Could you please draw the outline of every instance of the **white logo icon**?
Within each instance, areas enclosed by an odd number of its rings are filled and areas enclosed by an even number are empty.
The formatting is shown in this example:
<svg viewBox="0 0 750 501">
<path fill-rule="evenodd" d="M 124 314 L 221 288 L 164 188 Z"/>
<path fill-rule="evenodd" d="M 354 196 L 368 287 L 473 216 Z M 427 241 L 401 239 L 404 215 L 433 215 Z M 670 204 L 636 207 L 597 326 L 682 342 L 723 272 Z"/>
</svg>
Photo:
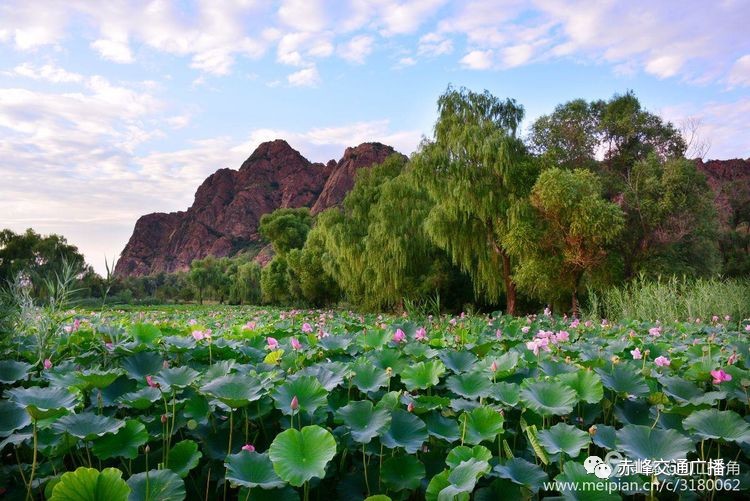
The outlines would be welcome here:
<svg viewBox="0 0 750 501">
<path fill-rule="evenodd" d="M 603 461 L 600 457 L 596 456 L 590 456 L 585 459 L 583 464 L 585 469 L 588 474 L 594 474 L 596 466 L 603 463 Z"/>
<path fill-rule="evenodd" d="M 594 468 L 594 473 L 598 478 L 603 479 L 608 479 L 612 473 L 612 469 L 611 466 L 605 463 L 600 463 Z"/>
</svg>

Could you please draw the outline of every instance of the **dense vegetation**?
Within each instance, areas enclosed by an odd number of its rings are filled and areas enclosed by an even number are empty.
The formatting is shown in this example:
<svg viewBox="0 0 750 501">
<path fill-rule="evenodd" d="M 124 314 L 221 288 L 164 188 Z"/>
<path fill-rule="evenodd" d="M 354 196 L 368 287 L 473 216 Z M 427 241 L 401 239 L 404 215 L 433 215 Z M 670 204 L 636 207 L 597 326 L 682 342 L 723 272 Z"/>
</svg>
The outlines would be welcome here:
<svg viewBox="0 0 750 501">
<path fill-rule="evenodd" d="M 720 222 L 712 190 L 694 162 L 685 158 L 687 144 L 675 126 L 644 110 L 632 93 L 592 102 L 575 99 L 532 123 L 525 138 L 518 134 L 525 110 L 513 100 L 451 87 L 438 100 L 438 115 L 433 137 L 426 139 L 409 159 L 397 154 L 379 166 L 358 171 L 356 183 L 341 205 L 312 217 L 308 209 L 281 209 L 263 216 L 259 230 L 269 245 L 262 270 L 255 257 L 261 247 L 247 249 L 231 259 L 209 257 L 192 262 L 189 272 L 130 278 L 99 277 L 86 266 L 77 250 L 58 235 L 0 233 L 0 281 L 11 280 L 22 270 L 41 295 L 41 277 L 57 274 L 63 260 L 78 270 L 81 294 L 94 298 L 89 302 L 152 303 L 175 301 L 323 306 L 343 303 L 364 310 L 430 308 L 435 311 L 500 308 L 509 313 L 536 311 L 547 304 L 556 311 L 578 314 L 582 304 L 625 290 L 633 280 L 660 281 L 747 277 L 750 270 L 750 193 L 745 186 L 724 186 L 728 204 Z"/>
<path fill-rule="evenodd" d="M 547 481 L 597 481 L 580 463 L 589 455 L 618 451 L 630 459 L 734 460 L 742 473 L 691 473 L 701 499 L 742 499 L 748 488 L 750 427 L 747 423 L 750 345 L 747 341 L 748 324 L 728 317 L 657 325 L 642 322 L 594 323 L 543 315 L 525 317 L 480 315 L 405 318 L 343 312 L 214 307 L 125 312 L 50 311 L 26 305 L 11 335 L 0 339 L 0 436 L 3 453 L 0 481 L 5 499 L 97 499 L 106 491 L 108 501 L 252 499 L 385 499 L 536 499 L 557 495 Z M 677 499 L 677 495 L 654 491 L 665 475 L 635 475 L 609 479 L 613 482 L 637 481 L 642 487 L 615 492 L 558 492 L 566 499 L 620 499 L 620 495 Z"/>
</svg>

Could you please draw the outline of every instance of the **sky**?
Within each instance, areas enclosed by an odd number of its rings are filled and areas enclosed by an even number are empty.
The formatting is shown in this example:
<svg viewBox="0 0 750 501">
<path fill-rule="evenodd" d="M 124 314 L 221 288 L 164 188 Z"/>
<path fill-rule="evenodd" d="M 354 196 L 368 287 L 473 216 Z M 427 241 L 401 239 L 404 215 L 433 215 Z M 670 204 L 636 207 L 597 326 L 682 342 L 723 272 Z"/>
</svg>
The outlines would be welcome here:
<svg viewBox="0 0 750 501">
<path fill-rule="evenodd" d="M 262 141 L 283 138 L 313 162 L 340 158 L 345 148 L 367 141 L 382 141 L 409 155 L 424 136 L 431 136 L 438 96 L 451 84 L 518 100 L 526 109 L 525 126 L 572 98 L 605 99 L 632 89 L 646 108 L 680 126 L 687 121 L 700 124 L 699 136 L 711 145 L 706 158 L 750 158 L 750 1 L 658 0 L 533 0 L 448 1 L 444 0 L 152 0 L 148 1 L 2 0 L 0 7 L 0 228 L 62 234 L 80 249 L 98 272 L 122 251 L 139 215 L 187 209 L 200 182 L 220 167 L 237 168 Z"/>
</svg>

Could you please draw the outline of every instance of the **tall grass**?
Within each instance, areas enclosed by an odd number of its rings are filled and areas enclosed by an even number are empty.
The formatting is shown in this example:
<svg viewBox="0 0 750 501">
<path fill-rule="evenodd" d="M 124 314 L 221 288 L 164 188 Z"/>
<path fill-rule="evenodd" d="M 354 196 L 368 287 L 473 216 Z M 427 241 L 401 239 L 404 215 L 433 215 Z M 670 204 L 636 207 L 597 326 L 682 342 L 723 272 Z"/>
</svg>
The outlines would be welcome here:
<svg viewBox="0 0 750 501">
<path fill-rule="evenodd" d="M 710 321 L 713 315 L 718 315 L 723 323 L 726 315 L 734 322 L 750 318 L 750 279 L 691 279 L 674 277 L 666 279 L 652 280 L 640 277 L 624 285 L 597 292 L 589 290 L 588 299 L 583 316 L 587 318 L 605 318 L 615 321 L 630 319 L 646 321 L 661 321 L 668 322 L 700 319 L 704 321 Z"/>
</svg>

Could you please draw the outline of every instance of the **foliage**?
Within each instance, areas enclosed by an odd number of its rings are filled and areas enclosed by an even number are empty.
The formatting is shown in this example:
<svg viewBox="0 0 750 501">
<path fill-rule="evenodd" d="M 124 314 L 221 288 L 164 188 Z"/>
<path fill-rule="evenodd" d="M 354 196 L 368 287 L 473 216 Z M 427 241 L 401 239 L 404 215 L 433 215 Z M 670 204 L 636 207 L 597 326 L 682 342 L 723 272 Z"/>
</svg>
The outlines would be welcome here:
<svg viewBox="0 0 750 501">
<path fill-rule="evenodd" d="M 438 100 L 438 118 L 433 139 L 424 142 L 412 160 L 414 172 L 417 180 L 427 191 L 433 203 L 426 220 L 427 232 L 433 242 L 446 251 L 454 263 L 471 276 L 476 294 L 496 302 L 504 290 L 506 297 L 506 310 L 513 315 L 515 308 L 515 288 L 511 259 L 502 243 L 516 205 L 527 196 L 537 174 L 523 143 L 516 134 L 524 113 L 523 107 L 511 99 L 501 100 L 488 92 L 478 93 L 462 88 L 457 90 L 450 87 Z"/>
<path fill-rule="evenodd" d="M 304 207 L 302 208 L 280 208 L 271 213 L 263 215 L 260 220 L 259 229 L 260 234 L 271 243 L 276 254 L 284 255 L 293 249 L 299 249 L 304 245 L 307 235 L 312 225 L 312 218 L 308 208 Z"/>
<path fill-rule="evenodd" d="M 589 323 L 543 315 L 520 318 L 484 315 L 438 316 L 417 323 L 408 318 L 323 310 L 311 311 L 197 306 L 96 313 L 74 312 L 80 327 L 54 337 L 52 364 L 34 366 L 33 333 L 20 328 L 0 342 L 0 378 L 6 389 L 0 401 L 0 436 L 3 440 L 3 485 L 10 500 L 27 494 L 65 497 L 71 489 L 97 497 L 102 490 L 133 499 L 226 499 L 300 496 L 310 499 L 363 498 L 377 495 L 403 499 L 477 498 L 514 488 L 541 498 L 555 496 L 544 483 L 554 478 L 592 479 L 581 465 L 587 455 L 618 451 L 631 459 L 732 459 L 747 469 L 749 352 L 745 333 L 747 322 L 655 322 Z M 417 327 L 424 327 L 426 339 L 415 339 Z M 670 359 L 669 366 L 656 365 L 657 356 Z M 400 341 L 392 338 L 398 328 L 407 334 Z M 210 338 L 197 338 L 190 334 L 210 331 Z M 541 349 L 532 342 L 544 338 L 549 342 Z M 714 378 L 719 368 L 724 375 L 719 383 Z M 269 349 L 278 355 L 269 363 Z"/>
<path fill-rule="evenodd" d="M 530 198 L 530 217 L 516 219 L 512 224 L 503 245 L 521 262 L 514 276 L 522 290 L 543 300 L 548 300 L 552 303 L 568 297 L 572 297 L 572 312 L 578 313 L 577 297 L 584 275 L 592 273 L 606 261 L 609 246 L 619 235 L 623 226 L 623 215 L 619 207 L 603 199 L 599 181 L 592 172 L 580 169 L 568 170 L 553 168 L 542 173 L 533 188 Z"/>
</svg>

